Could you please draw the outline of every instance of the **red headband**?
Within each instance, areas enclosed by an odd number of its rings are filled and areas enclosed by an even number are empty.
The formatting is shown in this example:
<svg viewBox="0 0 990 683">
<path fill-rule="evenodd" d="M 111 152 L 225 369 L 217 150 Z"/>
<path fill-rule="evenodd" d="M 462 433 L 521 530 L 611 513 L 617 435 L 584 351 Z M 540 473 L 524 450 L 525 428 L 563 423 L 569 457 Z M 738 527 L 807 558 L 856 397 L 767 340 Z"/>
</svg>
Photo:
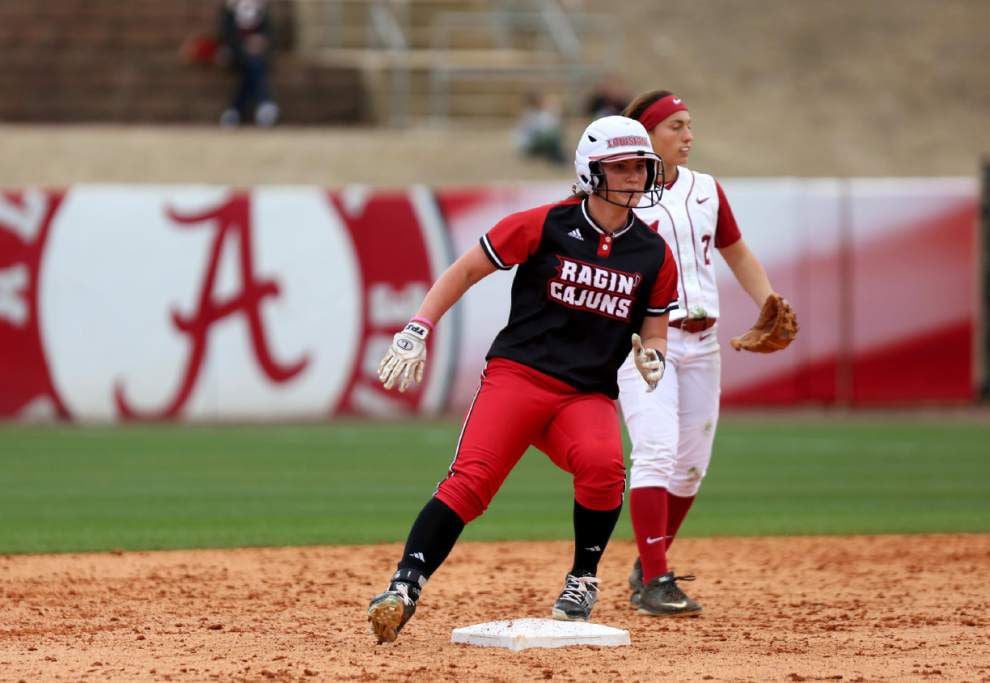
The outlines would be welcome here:
<svg viewBox="0 0 990 683">
<path fill-rule="evenodd" d="M 650 132 L 661 122 L 673 114 L 679 111 L 686 111 L 687 107 L 682 100 L 674 95 L 669 95 L 658 100 L 652 104 L 639 116 L 639 120 L 647 131 Z"/>
</svg>

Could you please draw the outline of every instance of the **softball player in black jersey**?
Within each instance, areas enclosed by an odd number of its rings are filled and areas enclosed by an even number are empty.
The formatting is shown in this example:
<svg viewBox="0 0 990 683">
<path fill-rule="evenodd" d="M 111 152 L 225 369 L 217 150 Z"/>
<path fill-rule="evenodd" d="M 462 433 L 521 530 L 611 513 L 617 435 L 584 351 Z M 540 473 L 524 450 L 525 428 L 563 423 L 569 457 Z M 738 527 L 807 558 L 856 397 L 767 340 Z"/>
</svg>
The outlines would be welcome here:
<svg viewBox="0 0 990 683">
<path fill-rule="evenodd" d="M 518 267 L 512 284 L 510 319 L 492 344 L 480 387 L 466 418 L 449 471 L 414 523 L 389 588 L 372 600 L 367 615 L 379 642 L 392 641 L 413 614 L 423 586 L 448 555 L 464 526 L 484 511 L 509 472 L 530 445 L 535 445 L 574 478 L 575 553 L 561 593 L 550 611 L 556 619 L 587 620 L 598 595 L 597 568 L 620 512 L 625 479 L 619 423 L 614 401 L 618 394 L 615 374 L 632 347 L 643 379 L 654 387 L 662 375 L 669 311 L 676 306 L 676 268 L 665 241 L 635 216 L 631 209 L 656 189 L 661 164 L 641 123 L 619 116 L 594 121 L 583 134 L 575 153 L 576 195 L 567 200 L 510 215 L 492 228 L 433 284 L 417 314 L 395 338 L 379 369 L 385 387 L 404 389 L 422 379 L 428 337 L 436 321 L 477 281 L 498 269 Z"/>
</svg>

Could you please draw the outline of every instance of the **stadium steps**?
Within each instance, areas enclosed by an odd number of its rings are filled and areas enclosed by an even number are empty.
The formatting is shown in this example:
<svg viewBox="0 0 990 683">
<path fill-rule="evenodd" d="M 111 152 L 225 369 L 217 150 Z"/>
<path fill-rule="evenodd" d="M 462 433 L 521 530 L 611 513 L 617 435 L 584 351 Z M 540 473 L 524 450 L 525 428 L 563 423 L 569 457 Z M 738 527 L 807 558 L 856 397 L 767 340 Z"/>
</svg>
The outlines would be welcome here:
<svg viewBox="0 0 990 683">
<path fill-rule="evenodd" d="M 394 123 L 451 120 L 503 124 L 516 118 L 523 111 L 525 98 L 531 91 L 554 92 L 566 101 L 572 114 L 590 80 L 600 75 L 600 70 L 588 65 L 600 63 L 605 70 L 610 59 L 594 41 L 582 47 L 583 60 L 568 60 L 554 44 L 539 15 L 537 3 L 518 0 L 495 3 L 472 0 L 420 0 L 392 3 L 392 16 L 406 46 L 397 50 L 377 29 L 368 3 L 344 0 L 329 6 L 299 0 L 297 34 L 300 49 L 322 64 L 353 67 L 361 70 L 377 121 Z"/>
</svg>

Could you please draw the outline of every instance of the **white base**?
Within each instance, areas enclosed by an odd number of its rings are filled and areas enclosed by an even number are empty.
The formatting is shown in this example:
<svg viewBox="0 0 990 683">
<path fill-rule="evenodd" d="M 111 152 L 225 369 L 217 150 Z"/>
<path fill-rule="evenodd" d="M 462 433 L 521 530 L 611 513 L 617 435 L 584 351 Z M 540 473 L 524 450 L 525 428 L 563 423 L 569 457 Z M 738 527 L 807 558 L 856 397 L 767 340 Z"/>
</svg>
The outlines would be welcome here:
<svg viewBox="0 0 990 683">
<path fill-rule="evenodd" d="M 551 648 L 581 645 L 604 646 L 625 646 L 631 643 L 628 631 L 593 623 L 562 621 L 547 619 L 526 618 L 520 619 L 490 622 L 453 629 L 451 642 L 488 647 L 501 647 L 516 651 L 531 648 Z"/>
</svg>

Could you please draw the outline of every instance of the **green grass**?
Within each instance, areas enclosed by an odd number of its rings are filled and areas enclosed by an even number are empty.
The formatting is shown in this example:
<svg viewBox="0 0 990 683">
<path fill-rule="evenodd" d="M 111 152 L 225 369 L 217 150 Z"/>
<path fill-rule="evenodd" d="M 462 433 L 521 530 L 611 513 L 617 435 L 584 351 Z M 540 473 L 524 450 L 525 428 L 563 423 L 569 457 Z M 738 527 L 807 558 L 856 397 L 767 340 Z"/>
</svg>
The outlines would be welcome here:
<svg viewBox="0 0 990 683">
<path fill-rule="evenodd" d="M 431 423 L 208 427 L 145 426 L 118 428 L 26 426 L 0 426 L 0 553 L 96 550 L 360 543 L 403 540 L 410 523 L 447 469 L 459 425 Z M 751 422 L 729 420 L 719 427 L 713 466 L 683 533 L 690 536 L 990 531 L 990 427 L 975 423 L 784 420 Z M 514 470 L 487 514 L 466 529 L 466 540 L 570 538 L 571 479 L 534 450 Z M 616 535 L 630 538 L 629 522 L 624 515 Z"/>
</svg>

